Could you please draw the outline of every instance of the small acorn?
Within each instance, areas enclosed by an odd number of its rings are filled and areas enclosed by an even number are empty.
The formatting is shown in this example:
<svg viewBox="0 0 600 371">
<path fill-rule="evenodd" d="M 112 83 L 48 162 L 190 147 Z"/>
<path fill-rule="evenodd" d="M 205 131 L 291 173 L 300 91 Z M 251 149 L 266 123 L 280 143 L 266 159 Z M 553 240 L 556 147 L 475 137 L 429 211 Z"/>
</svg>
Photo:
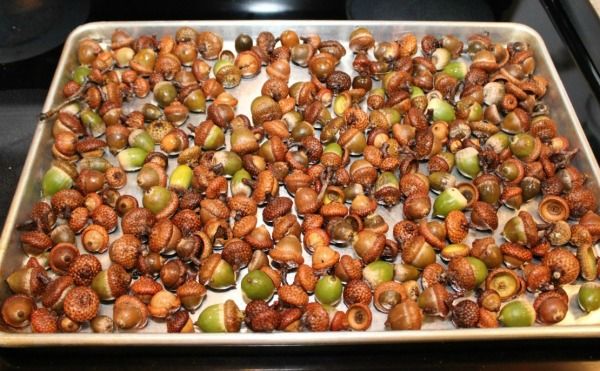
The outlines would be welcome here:
<svg viewBox="0 0 600 371">
<path fill-rule="evenodd" d="M 474 289 L 484 282 L 488 274 L 486 265 L 479 259 L 472 257 L 458 257 L 449 262 L 448 269 L 447 274 L 453 288 L 459 292 L 469 291 Z"/>
<path fill-rule="evenodd" d="M 22 294 L 37 298 L 44 290 L 49 280 L 44 269 L 40 267 L 31 267 L 33 268 L 24 267 L 10 274 L 6 280 L 11 291 L 16 294 Z"/>
<path fill-rule="evenodd" d="M 594 282 L 587 282 L 580 287 L 577 298 L 579 306 L 584 312 L 589 313 L 596 310 L 600 308 L 600 285 Z"/>
<path fill-rule="evenodd" d="M 90 327 L 94 333 L 110 333 L 114 332 L 114 323 L 112 318 L 108 316 L 104 315 L 99 315 L 90 321 Z"/>
<path fill-rule="evenodd" d="M 450 211 L 457 210 L 459 211 L 464 209 L 467 205 L 468 201 L 463 195 L 457 188 L 446 188 L 443 192 L 438 195 L 434 201 L 433 208 L 433 216 L 442 217 L 446 217 Z"/>
<path fill-rule="evenodd" d="M 499 314 L 498 319 L 505 327 L 528 327 L 533 325 L 536 319 L 536 313 L 533 307 L 528 302 L 518 299 L 510 302 L 505 305 L 502 308 Z"/>
<path fill-rule="evenodd" d="M 203 310 L 195 323 L 195 325 L 199 327 L 202 332 L 213 333 L 235 332 L 239 332 L 244 318 L 244 314 L 232 300 L 228 300 L 224 303 L 211 305 Z"/>
<path fill-rule="evenodd" d="M 113 306 L 113 318 L 114 324 L 118 330 L 134 330 L 144 328 L 148 321 L 149 314 L 146 305 L 141 300 L 134 296 L 128 295 L 121 295 L 115 302 Z"/>
<path fill-rule="evenodd" d="M 117 264 L 113 264 L 106 270 L 101 271 L 93 278 L 91 285 L 92 289 L 96 292 L 102 301 L 111 301 L 128 292 L 131 277 L 123 267 Z"/>
<path fill-rule="evenodd" d="M 82 323 L 93 319 L 96 315 L 99 308 L 100 302 L 99 298 L 95 291 L 88 287 L 84 286 L 78 286 L 68 291 L 65 297 L 63 306 L 65 314 L 71 319 L 76 322 Z"/>
<path fill-rule="evenodd" d="M 201 261 L 200 269 L 198 274 L 199 282 L 211 288 L 219 290 L 224 290 L 235 286 L 236 282 L 236 274 L 231 265 L 222 258 L 220 254 L 214 253 L 207 258 Z"/>
<path fill-rule="evenodd" d="M 368 283 L 370 287 L 374 289 L 381 284 L 392 280 L 394 276 L 394 268 L 393 264 L 381 260 L 377 260 L 369 264 L 363 268 L 363 279 Z"/>
<path fill-rule="evenodd" d="M 389 313 L 385 323 L 386 327 L 392 330 L 417 330 L 421 329 L 423 322 L 423 314 L 417 303 L 412 300 L 405 300 L 393 307 Z"/>
<path fill-rule="evenodd" d="M 183 307 L 187 310 L 192 312 L 198 308 L 202 303 L 206 296 L 206 288 L 195 280 L 188 280 L 183 284 L 178 287 L 176 293 L 180 300 Z"/>
<path fill-rule="evenodd" d="M 33 299 L 27 295 L 17 294 L 7 297 L 4 301 L 0 310 L 4 322 L 9 326 L 15 328 L 22 328 L 30 324 L 32 313 L 36 310 L 36 305 Z"/>
</svg>

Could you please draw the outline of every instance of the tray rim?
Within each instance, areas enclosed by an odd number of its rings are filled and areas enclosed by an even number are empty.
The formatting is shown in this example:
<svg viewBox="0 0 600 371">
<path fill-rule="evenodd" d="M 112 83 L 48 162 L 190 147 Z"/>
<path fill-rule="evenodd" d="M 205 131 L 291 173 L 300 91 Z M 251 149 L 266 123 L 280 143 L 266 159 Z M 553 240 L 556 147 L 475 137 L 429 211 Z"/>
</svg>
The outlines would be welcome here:
<svg viewBox="0 0 600 371">
<path fill-rule="evenodd" d="M 192 345 L 196 346 L 315 345 L 339 345 L 450 341 L 454 342 L 484 340 L 488 341 L 563 338 L 583 338 L 600 337 L 600 325 L 558 326 L 513 328 L 398 331 L 346 332 L 340 334 L 333 332 L 315 333 L 277 333 L 273 334 L 255 333 L 210 334 L 196 333 L 191 334 L 139 333 L 128 332 L 107 334 L 82 333 L 74 334 L 41 334 L 0 332 L 0 347 L 85 346 L 114 346 L 125 345 L 148 346 L 169 346 Z M 564 103 L 567 114 L 572 120 L 576 134 L 580 139 L 581 151 L 590 161 L 594 180 L 600 183 L 600 168 L 593 152 L 543 39 L 535 29 L 527 25 L 513 22 L 459 22 L 437 21 L 383 21 L 361 20 L 268 20 L 270 27 L 327 26 L 373 26 L 438 27 L 443 28 L 447 26 L 489 29 L 513 29 L 529 34 L 537 43 L 538 52 L 548 63 L 548 72 L 556 82 L 554 86 Z M 85 23 L 72 30 L 64 44 L 43 108 L 44 112 L 49 110 L 66 68 L 68 53 L 72 46 L 82 34 L 102 27 L 122 28 L 141 27 L 174 27 L 186 25 L 194 27 L 206 26 L 210 27 L 253 26 L 263 25 L 266 20 L 178 20 L 174 21 L 102 21 Z M 42 139 L 45 120 L 39 120 L 22 170 L 0 238 L 0 262 L 4 259 L 16 220 L 18 209 L 22 202 L 29 175 L 32 174 L 34 161 Z"/>
</svg>

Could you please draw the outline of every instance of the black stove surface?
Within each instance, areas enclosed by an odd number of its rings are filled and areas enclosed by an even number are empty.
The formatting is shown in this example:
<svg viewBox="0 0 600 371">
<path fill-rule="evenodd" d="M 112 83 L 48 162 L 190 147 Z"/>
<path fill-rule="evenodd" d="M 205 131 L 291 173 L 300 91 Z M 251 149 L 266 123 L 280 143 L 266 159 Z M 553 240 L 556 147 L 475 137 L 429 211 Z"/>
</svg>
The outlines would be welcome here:
<svg viewBox="0 0 600 371">
<path fill-rule="evenodd" d="M 508 21 L 523 23 L 535 28 L 544 39 L 590 142 L 593 148 L 600 148 L 600 107 L 594 73 L 600 64 L 595 51 L 586 52 L 586 47 L 593 48 L 598 33 L 588 35 L 597 25 L 597 18 L 588 16 L 593 11 L 587 0 L 576 1 L 581 6 L 571 6 L 566 11 L 560 1 L 546 0 L 538 1 L 408 0 L 366 1 L 314 0 L 260 1 L 234 0 L 179 2 L 166 6 L 168 2 L 130 1 L 102 0 L 67 0 L 63 1 L 39 0 L 0 0 L 0 54 L 9 41 L 1 36 L 16 32 L 28 32 L 22 12 L 39 3 L 50 3 L 61 8 L 71 16 L 59 17 L 53 12 L 53 22 L 72 23 L 74 17 L 82 18 L 79 23 L 116 20 L 241 19 L 374 19 L 419 20 Z M 206 369 L 261 367 L 274 368 L 387 369 L 391 368 L 426 369 L 440 367 L 447 369 L 483 368 L 488 369 L 503 369 L 507 367 L 522 369 L 600 369 L 600 340 L 559 339 L 561 340 L 376 346 L 292 348 L 217 348 L 195 349 L 79 349 L 66 351 L 60 348 L 40 349 L 0 350 L 0 369 L 82 369 L 82 364 L 94 369 Z M 45 96 L 61 52 L 61 41 L 74 26 L 53 25 L 52 32 L 62 37 L 49 39 L 35 56 L 10 63 L 0 63 L 0 169 L 3 173 L 0 177 L 0 225 L 3 224 Z M 39 44 L 40 35 L 28 34 L 15 41 L 23 49 L 27 43 Z M 21 11 L 17 30 L 11 22 L 15 10 Z M 583 47 L 573 48 L 579 39 Z M 73 16 L 72 7 L 79 9 Z M 15 3 L 20 7 L 9 7 Z"/>
</svg>

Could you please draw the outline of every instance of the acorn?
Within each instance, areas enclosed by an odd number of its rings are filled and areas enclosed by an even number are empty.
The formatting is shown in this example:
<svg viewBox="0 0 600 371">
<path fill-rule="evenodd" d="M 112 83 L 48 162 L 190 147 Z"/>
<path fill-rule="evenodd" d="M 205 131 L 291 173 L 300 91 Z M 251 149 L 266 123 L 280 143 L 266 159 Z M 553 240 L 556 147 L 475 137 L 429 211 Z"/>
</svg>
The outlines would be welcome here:
<svg viewBox="0 0 600 371">
<path fill-rule="evenodd" d="M 355 279 L 348 282 L 344 288 L 343 293 L 343 299 L 344 303 L 348 306 L 357 303 L 369 304 L 372 299 L 372 294 L 371 290 L 369 286 L 365 281 L 359 279 Z"/>
<path fill-rule="evenodd" d="M 169 179 L 169 188 L 176 191 L 181 192 L 185 191 L 190 187 L 192 183 L 193 173 L 192 169 L 188 165 L 182 164 L 174 169 Z"/>
<path fill-rule="evenodd" d="M 527 327 L 532 326 L 536 319 L 536 312 L 532 306 L 528 302 L 518 299 L 510 302 L 503 306 L 499 314 L 498 319 L 503 326 L 510 327 Z"/>
<path fill-rule="evenodd" d="M 71 319 L 70 319 L 67 315 L 63 314 L 58 318 L 57 322 L 59 331 L 63 333 L 74 333 L 78 332 L 81 328 L 81 323 L 75 321 Z"/>
<path fill-rule="evenodd" d="M 595 254 L 594 249 L 592 245 L 582 245 L 577 248 L 577 257 L 579 261 L 581 269 L 581 276 L 584 280 L 589 281 L 594 281 L 598 276 L 598 260 Z"/>
<path fill-rule="evenodd" d="M 98 295 L 91 288 L 83 286 L 78 286 L 68 291 L 65 297 L 63 307 L 65 314 L 74 321 L 80 323 L 88 321 L 95 317 L 99 308 L 100 302 Z"/>
<path fill-rule="evenodd" d="M 93 253 L 101 253 L 105 252 L 108 248 L 109 238 L 107 230 L 103 226 L 96 224 L 92 224 L 85 228 L 81 235 L 81 240 L 82 244 L 86 251 Z"/>
<path fill-rule="evenodd" d="M 408 298 L 408 294 L 405 287 L 401 283 L 394 281 L 387 281 L 381 283 L 375 288 L 373 296 L 373 303 L 376 309 L 384 313 L 388 313 L 395 305 Z"/>
<path fill-rule="evenodd" d="M 302 247 L 298 237 L 291 235 L 289 235 L 282 238 L 268 254 L 273 260 L 275 262 L 289 268 L 294 268 L 300 265 L 304 262 L 304 258 L 302 256 Z"/>
<path fill-rule="evenodd" d="M 434 263 L 436 258 L 436 254 L 432 246 L 426 241 L 424 237 L 419 235 L 411 239 L 405 243 L 402 249 L 402 259 L 404 263 L 408 264 L 420 269 L 424 268 L 428 265 Z"/>
<path fill-rule="evenodd" d="M 141 248 L 141 242 L 138 238 L 131 234 L 127 234 L 124 229 L 124 234 L 112 242 L 109 248 L 109 256 L 111 261 L 122 266 L 127 270 L 133 269 L 135 267 Z"/>
<path fill-rule="evenodd" d="M 241 286 L 245 301 L 248 302 L 255 300 L 261 300 L 267 302 L 271 299 L 275 291 L 275 286 L 271 278 L 267 274 L 260 270 L 255 270 L 250 272 L 242 278 Z"/>
<path fill-rule="evenodd" d="M 360 303 L 350 305 L 346 313 L 348 324 L 351 329 L 357 331 L 365 331 L 371 326 L 372 320 L 372 314 L 370 309 L 367 305 Z"/>
<path fill-rule="evenodd" d="M 224 303 L 211 305 L 203 310 L 195 323 L 195 325 L 199 327 L 202 332 L 213 333 L 239 332 L 244 317 L 243 313 L 232 300 L 228 300 Z"/>
<path fill-rule="evenodd" d="M 280 314 L 277 310 L 261 300 L 256 300 L 249 302 L 245 309 L 245 316 L 244 320 L 249 329 L 255 332 L 271 332 L 275 330 L 279 327 L 281 318 Z"/>
<path fill-rule="evenodd" d="M 201 263 L 198 275 L 199 282 L 213 289 L 222 290 L 228 289 L 235 286 L 236 282 L 236 273 L 228 262 L 223 259 L 220 254 L 214 253 L 209 256 L 209 257 L 202 260 Z"/>
<path fill-rule="evenodd" d="M 49 236 L 44 233 L 40 231 L 25 231 L 21 233 L 20 238 L 21 246 L 26 254 L 29 256 L 39 256 L 52 247 L 53 242 Z"/>
<path fill-rule="evenodd" d="M 55 313 L 51 312 L 45 308 L 38 308 L 33 311 L 30 318 L 32 333 L 54 333 L 58 332 L 57 317 Z"/>
<path fill-rule="evenodd" d="M 71 243 L 66 242 L 62 242 L 55 245 L 51 250 L 48 258 L 50 267 L 53 272 L 60 274 L 67 274 L 69 267 L 73 261 L 75 257 L 79 255 L 79 251 L 76 246 Z"/>
<path fill-rule="evenodd" d="M 442 284 L 436 283 L 425 288 L 419 295 L 417 301 L 418 304 L 425 314 L 433 316 L 438 316 L 445 318 L 449 313 L 450 309 L 447 303 L 449 299 L 450 295 Z"/>
<path fill-rule="evenodd" d="M 158 186 L 154 186 L 144 192 L 142 200 L 143 206 L 154 214 L 158 218 L 172 216 L 176 211 L 178 204 L 178 198 L 175 192 L 169 190 L 164 187 Z"/>
<path fill-rule="evenodd" d="M 114 323 L 112 318 L 108 316 L 104 315 L 99 315 L 90 321 L 90 327 L 94 333 L 110 333 L 114 332 Z"/>
<path fill-rule="evenodd" d="M 539 239 L 537 225 L 530 214 L 524 211 L 520 211 L 517 216 L 513 217 L 507 221 L 503 229 L 502 235 L 507 241 L 524 245 L 536 245 Z"/>
<path fill-rule="evenodd" d="M 154 151 L 155 142 L 151 136 L 146 130 L 142 129 L 135 129 L 129 134 L 128 139 L 129 146 L 133 148 L 138 148 L 143 150 L 148 153 Z"/>
<path fill-rule="evenodd" d="M 386 328 L 393 330 L 417 330 L 421 329 L 423 322 L 423 314 L 417 303 L 412 300 L 405 300 L 393 307 L 389 313 L 385 324 Z"/>
<path fill-rule="evenodd" d="M 466 299 L 467 300 L 462 300 L 453 306 L 452 311 L 452 321 L 454 325 L 458 328 L 472 328 L 477 327 L 479 320 L 479 306 L 474 301 Z"/>
<path fill-rule="evenodd" d="M 149 276 L 142 276 L 131 284 L 130 288 L 131 294 L 141 300 L 144 304 L 148 304 L 154 295 L 155 294 L 163 289 L 163 286 L 159 283 L 155 281 Z"/>
<path fill-rule="evenodd" d="M 536 312 L 536 320 L 541 323 L 546 324 L 554 324 L 563 320 L 568 312 L 569 307 L 568 303 L 569 299 L 564 290 L 560 289 L 554 291 L 546 291 L 540 294 L 535 300 L 533 305 Z"/>
<path fill-rule="evenodd" d="M 490 174 L 483 174 L 474 179 L 473 183 L 477 188 L 479 192 L 479 200 L 487 203 L 491 205 L 495 205 L 498 201 L 500 197 L 501 191 L 500 181 L 497 176 Z"/>
<path fill-rule="evenodd" d="M 577 298 L 579 307 L 585 312 L 589 313 L 596 310 L 600 307 L 600 285 L 594 282 L 589 282 L 582 284 L 579 290 Z"/>
<path fill-rule="evenodd" d="M 152 162 L 150 162 L 143 165 L 137 176 L 137 182 L 138 186 L 144 190 L 148 190 L 153 186 L 159 186 L 166 187 L 167 183 L 167 175 L 165 169 L 161 166 Z"/>
<path fill-rule="evenodd" d="M 456 167 L 462 175 L 468 178 L 474 178 L 478 175 L 481 170 L 479 163 L 479 153 L 476 148 L 471 147 L 467 147 L 459 151 L 455 154 Z"/>
<path fill-rule="evenodd" d="M 31 297 L 21 294 L 16 294 L 6 298 L 4 301 L 0 310 L 4 323 L 13 328 L 22 328 L 28 326 L 30 322 L 32 314 L 36 309 L 36 305 L 34 301 Z"/>
<path fill-rule="evenodd" d="M 68 274 L 72 277 L 75 284 L 79 286 L 89 286 L 94 278 L 102 269 L 101 263 L 95 256 L 88 254 L 82 254 L 75 257 L 73 261 L 69 267 Z"/>
<path fill-rule="evenodd" d="M 163 284 L 167 290 L 174 291 L 182 284 L 184 283 L 187 278 L 188 272 L 188 268 L 180 259 L 176 258 L 168 261 L 161 267 L 160 272 L 160 277 Z"/>
<path fill-rule="evenodd" d="M 381 255 L 385 246 L 385 236 L 376 233 L 369 230 L 362 230 L 356 234 L 352 242 L 353 249 L 356 253 L 363 261 L 366 265 L 378 259 Z"/>
<path fill-rule="evenodd" d="M 132 147 L 126 149 L 122 151 L 116 156 L 119 163 L 122 168 L 126 171 L 130 172 L 139 170 L 142 166 L 148 154 L 148 152 L 140 148 Z"/>
<path fill-rule="evenodd" d="M 165 318 L 169 315 L 179 310 L 181 306 L 181 302 L 179 298 L 174 294 L 166 290 L 162 290 L 153 295 L 148 305 L 148 311 L 151 316 L 155 318 Z"/>
<path fill-rule="evenodd" d="M 141 300 L 134 296 L 128 295 L 121 295 L 115 302 L 113 306 L 113 321 L 117 329 L 122 330 L 134 330 L 144 328 L 148 321 L 149 312 L 145 304 Z"/>
<path fill-rule="evenodd" d="M 16 294 L 24 294 L 33 297 L 37 297 L 42 294 L 49 280 L 44 269 L 40 267 L 23 267 L 10 274 L 6 280 L 11 291 Z"/>
<path fill-rule="evenodd" d="M 335 306 L 341 300 L 342 292 L 342 282 L 337 276 L 328 275 L 320 278 L 317 283 L 315 289 L 315 297 L 318 302 L 322 304 L 330 305 Z"/>
<path fill-rule="evenodd" d="M 484 282 L 488 274 L 486 265 L 479 259 L 472 257 L 458 257 L 449 262 L 447 275 L 453 289 L 458 292 L 470 291 L 478 287 L 482 283 Z"/>
<path fill-rule="evenodd" d="M 541 263 L 551 269 L 552 276 L 552 280 L 556 282 L 560 285 L 572 283 L 576 280 L 580 273 L 580 263 L 576 256 L 567 249 L 560 246 L 549 251 L 544 257 Z"/>
<path fill-rule="evenodd" d="M 374 195 L 379 204 L 389 207 L 396 205 L 399 201 L 401 195 L 399 187 L 399 181 L 396 176 L 392 173 L 386 171 L 381 173 L 377 179 L 374 189 Z"/>
<path fill-rule="evenodd" d="M 464 209 L 467 205 L 468 201 L 457 188 L 446 188 L 443 192 L 438 195 L 435 200 L 433 206 L 433 216 L 442 217 L 446 217 L 450 211 L 455 210 L 459 211 Z"/>
<path fill-rule="evenodd" d="M 496 268 L 489 273 L 485 281 L 485 286 L 486 290 L 493 290 L 498 293 L 502 302 L 515 297 L 523 292 L 524 287 L 521 278 L 515 274 L 515 272 L 511 270 L 503 268 Z"/>
<path fill-rule="evenodd" d="M 123 267 L 117 264 L 113 264 L 106 270 L 101 271 L 93 278 L 91 285 L 92 289 L 96 292 L 102 301 L 111 301 L 128 292 L 131 277 Z"/>
<path fill-rule="evenodd" d="M 180 300 L 182 305 L 186 310 L 194 312 L 201 304 L 206 296 L 206 288 L 195 280 L 188 280 L 183 284 L 178 287 L 176 293 Z"/>
<path fill-rule="evenodd" d="M 57 312 L 62 312 L 64 299 L 65 296 L 68 291 L 69 290 L 74 287 L 73 280 L 70 276 L 60 276 L 49 283 L 46 287 L 41 297 L 41 301 L 43 306 Z"/>
<path fill-rule="evenodd" d="M 193 323 L 188 312 L 180 310 L 168 316 L 166 320 L 167 328 L 167 333 L 194 333 L 194 328 Z"/>
<path fill-rule="evenodd" d="M 385 282 L 391 281 L 394 276 L 394 268 L 393 264 L 384 261 L 378 260 L 368 264 L 368 265 L 363 268 L 363 279 L 368 283 L 370 287 L 374 289 L 380 285 Z"/>
</svg>

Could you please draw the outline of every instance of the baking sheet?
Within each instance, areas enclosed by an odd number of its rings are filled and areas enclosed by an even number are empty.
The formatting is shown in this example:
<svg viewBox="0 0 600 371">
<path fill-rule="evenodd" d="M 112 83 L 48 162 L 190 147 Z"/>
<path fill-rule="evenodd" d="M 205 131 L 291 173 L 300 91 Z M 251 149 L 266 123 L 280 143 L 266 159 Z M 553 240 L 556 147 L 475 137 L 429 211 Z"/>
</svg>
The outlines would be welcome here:
<svg viewBox="0 0 600 371">
<path fill-rule="evenodd" d="M 596 161 L 541 38 L 535 31 L 524 25 L 508 23 L 320 21 L 222 21 L 216 22 L 188 21 L 160 22 L 102 22 L 86 24 L 73 31 L 66 43 L 44 106 L 45 111 L 62 101 L 62 86 L 77 63 L 76 50 L 79 40 L 90 37 L 110 42 L 110 36 L 116 28 L 124 29 L 135 37 L 144 34 L 173 34 L 179 27 L 190 26 L 198 30 L 215 31 L 224 38 L 224 49 L 234 50 L 233 41 L 238 34 L 244 32 L 254 37 L 266 29 L 276 35 L 287 29 L 293 29 L 300 35 L 317 32 L 323 40 L 337 39 L 348 49 L 338 68 L 351 74 L 353 56 L 347 47 L 349 34 L 356 26 L 367 26 L 378 41 L 394 39 L 407 32 L 413 32 L 419 39 L 426 34 L 442 35 L 453 34 L 464 40 L 471 34 L 487 31 L 495 42 L 523 41 L 529 43 L 535 52 L 537 65 L 536 73 L 548 78 L 549 88 L 544 100 L 551 109 L 550 115 L 559 124 L 559 132 L 570 140 L 572 146 L 581 149 L 573 164 L 591 177 L 587 184 L 597 193 L 600 174 Z M 165 322 L 150 321 L 144 331 L 112 334 L 92 334 L 88 327 L 78 334 L 48 334 L 6 333 L 0 334 L 0 345 L 9 346 L 78 345 L 109 345 L 128 344 L 151 345 L 187 345 L 332 344 L 419 341 L 488 340 L 512 338 L 585 337 L 600 336 L 600 311 L 585 316 L 578 308 L 575 300 L 571 300 L 569 315 L 558 325 L 546 327 L 483 329 L 455 329 L 449 321 L 427 317 L 421 331 L 383 331 L 386 315 L 373 310 L 373 323 L 369 332 L 318 333 L 287 333 L 259 334 L 242 329 L 242 333 L 228 334 L 167 334 Z M 0 298 L 10 294 L 4 279 L 24 262 L 24 258 L 14 226 L 27 218 L 32 204 L 39 199 L 41 178 L 52 160 L 50 149 L 52 144 L 52 119 L 38 124 L 0 242 Z M 260 75 L 250 80 L 245 80 L 236 88 L 228 91 L 240 100 L 236 112 L 250 116 L 250 101 L 259 94 L 261 87 L 267 77 L 264 67 Z M 210 291 L 202 307 L 193 314 L 194 320 L 207 305 L 233 299 L 242 309 L 245 305 L 238 289 L 219 293 Z M 389 239 L 394 223 L 402 218 L 402 204 L 389 209 L 379 207 L 378 211 L 390 224 Z M 141 193 L 135 182 L 137 173 L 129 174 L 128 185 L 120 192 L 136 195 L 141 202 Z M 308 70 L 293 66 L 290 82 L 310 80 Z M 515 213 L 501 207 L 499 214 L 499 226 Z M 204 119 L 205 114 L 191 114 L 188 122 L 196 124 Z M 531 202 L 521 207 L 537 217 L 536 204 Z M 125 113 L 140 106 L 145 101 L 137 101 L 132 105 L 124 107 Z M 103 305 L 100 311 L 104 314 L 112 315 L 112 305 Z M 473 239 L 488 234 L 471 231 L 467 243 Z M 108 253 L 100 257 L 104 268 L 109 266 Z M 565 287 L 571 296 L 577 292 L 577 286 Z M 341 248 L 339 253 L 352 253 L 350 248 Z M 116 159 L 109 154 L 105 157 L 116 165 Z M 117 231 L 111 235 L 111 242 L 121 234 Z M 171 159 L 169 169 L 175 168 L 175 159 Z M 500 242 L 501 238 L 497 232 L 494 237 Z M 279 193 L 287 194 L 282 186 Z M 310 261 L 309 255 L 305 253 L 305 260 Z M 339 308 L 345 310 L 344 303 Z"/>
</svg>

